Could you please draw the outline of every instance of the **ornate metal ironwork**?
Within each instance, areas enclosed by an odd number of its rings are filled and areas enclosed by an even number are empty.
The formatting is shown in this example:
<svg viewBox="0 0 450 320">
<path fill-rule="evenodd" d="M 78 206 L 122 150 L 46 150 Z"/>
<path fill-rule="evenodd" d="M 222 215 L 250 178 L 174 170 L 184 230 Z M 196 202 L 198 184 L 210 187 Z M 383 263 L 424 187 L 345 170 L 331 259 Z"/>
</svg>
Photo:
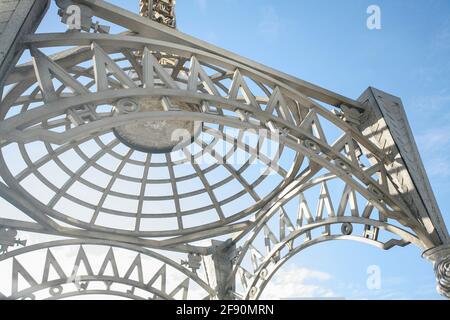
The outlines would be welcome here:
<svg viewBox="0 0 450 320">
<path fill-rule="evenodd" d="M 173 28 L 176 28 L 176 23 L 175 10 L 176 0 L 140 0 L 140 15 L 146 17 L 151 17 L 152 20 Z"/>
<path fill-rule="evenodd" d="M 387 250 L 396 246 L 416 245 L 425 251 L 448 244 L 449 237 L 422 166 L 399 99 L 370 87 L 358 101 L 349 99 L 194 39 L 173 29 L 161 28 L 137 15 L 103 1 L 71 0 L 70 4 L 79 5 L 89 11 L 85 16 L 100 18 L 130 31 L 119 34 L 107 34 L 90 27 L 81 32 L 42 34 L 30 34 L 22 39 L 34 61 L 15 67 L 8 75 L 0 108 L 0 195 L 34 221 L 29 222 L 0 218 L 1 263 L 9 264 L 12 271 L 10 292 L 0 294 L 5 298 L 66 298 L 84 294 L 113 295 L 129 298 L 156 298 L 257 299 L 273 276 L 289 259 L 304 249 L 319 243 L 335 240 L 355 240 Z M 164 16 L 162 23 L 175 27 L 174 1 L 141 1 L 141 14 L 146 15 L 151 7 Z M 6 249 L 17 243 L 16 236 L 2 231 L 41 234 L 40 240 L 22 248 Z M 448 260 L 447 256 L 435 264 L 442 294 L 448 294 Z M 33 254 L 43 261 L 42 278 L 33 277 L 25 256 Z M 188 138 L 171 145 L 169 137 L 178 127 L 187 131 Z M 70 253 L 76 262 L 65 266 L 57 251 Z M 105 256 L 97 273 L 91 256 L 96 254 Z M 48 56 L 45 48 L 76 47 Z M 127 265 L 121 269 L 116 260 L 120 250 L 120 258 Z M 270 141 L 276 152 L 263 148 Z M 144 258 L 161 263 L 151 263 L 144 266 Z M 19 274 L 27 283 L 19 286 Z M 51 280 L 49 271 L 54 270 L 56 274 Z"/>
</svg>

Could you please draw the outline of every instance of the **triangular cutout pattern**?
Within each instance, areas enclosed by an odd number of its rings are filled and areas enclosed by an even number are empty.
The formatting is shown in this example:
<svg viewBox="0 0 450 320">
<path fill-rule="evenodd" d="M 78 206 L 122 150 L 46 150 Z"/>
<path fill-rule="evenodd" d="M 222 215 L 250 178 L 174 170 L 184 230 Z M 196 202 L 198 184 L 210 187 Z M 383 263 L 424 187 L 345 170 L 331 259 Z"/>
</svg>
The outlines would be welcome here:
<svg viewBox="0 0 450 320">
<path fill-rule="evenodd" d="M 71 89 L 76 94 L 81 94 L 88 93 L 88 91 L 85 87 L 62 68 L 59 65 L 52 61 L 40 51 L 32 46 L 30 49 L 32 55 L 34 68 L 42 95 L 45 102 L 51 102 L 57 100 L 59 96 L 55 89 L 55 84 L 52 78 L 56 78 L 60 83 Z"/>
<path fill-rule="evenodd" d="M 192 56 L 191 61 L 189 76 L 188 83 L 188 90 L 195 92 L 199 92 L 199 84 L 201 83 L 203 88 L 210 94 L 216 96 L 220 97 L 220 93 L 212 81 L 195 56 Z"/>
<path fill-rule="evenodd" d="M 51 249 L 48 249 L 44 266 L 44 270 L 43 274 L 42 283 L 45 283 L 49 281 L 55 280 L 66 279 L 67 277 L 62 268 L 50 250 Z M 54 274 L 55 272 L 57 276 L 56 278 L 51 276 L 51 274 Z"/>
<path fill-rule="evenodd" d="M 137 86 L 133 80 L 119 67 L 99 45 L 94 42 L 91 47 L 93 54 L 94 66 L 95 78 L 98 91 L 102 91 L 110 89 L 109 86 L 109 80 L 108 74 L 111 73 L 120 83 L 124 88 L 136 88 Z"/>
</svg>

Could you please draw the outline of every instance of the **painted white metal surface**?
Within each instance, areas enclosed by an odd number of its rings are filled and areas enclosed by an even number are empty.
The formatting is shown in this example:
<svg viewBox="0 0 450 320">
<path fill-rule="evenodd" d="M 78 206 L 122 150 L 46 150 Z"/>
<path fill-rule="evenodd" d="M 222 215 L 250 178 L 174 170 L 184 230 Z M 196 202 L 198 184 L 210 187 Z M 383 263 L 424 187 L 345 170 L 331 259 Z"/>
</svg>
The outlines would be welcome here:
<svg viewBox="0 0 450 320">
<path fill-rule="evenodd" d="M 8 72 L 10 68 L 16 64 L 23 51 L 23 47 L 20 42 L 22 37 L 27 34 L 33 33 L 39 24 L 47 9 L 50 1 L 44 0 L 37 1 L 35 0 L 4 0 L 0 2 L 0 84 L 4 81 L 4 77 Z"/>
<path fill-rule="evenodd" d="M 315 244 L 336 240 L 354 240 L 384 249 L 413 244 L 428 252 L 427 257 L 434 262 L 441 293 L 448 296 L 447 251 L 448 233 L 430 187 L 399 99 L 371 88 L 357 101 L 336 94 L 183 34 L 178 31 L 100 0 L 74 0 L 60 5 L 80 5 L 84 19 L 88 19 L 82 32 L 30 34 L 23 39 L 34 61 L 14 67 L 5 80 L 8 89 L 0 103 L 0 195 L 35 222 L 0 218 L 0 240 L 3 252 L 0 261 L 12 264 L 12 280 L 21 275 L 29 284 L 22 288 L 12 285 L 10 292 L 1 295 L 12 298 L 62 298 L 85 294 L 108 294 L 137 298 L 191 299 L 196 292 L 209 299 L 258 299 L 275 273 L 294 255 Z M 181 145 L 180 152 L 154 153 L 150 147 L 160 145 L 181 124 L 201 123 L 201 133 L 188 132 L 188 143 Z M 41 283 L 29 275 L 30 266 L 21 265 L 15 257 L 40 252 L 45 265 Z M 84 273 L 68 272 L 54 255 L 55 247 L 77 248 L 74 270 L 84 263 Z M 58 239 L 18 248 L 13 245 L 25 245 L 16 236 L 28 232 L 37 232 Z M 136 253 L 124 275 L 117 270 L 118 247 Z M 94 16 L 129 29 L 124 34 L 109 34 L 91 20 Z M 104 248 L 105 258 L 99 271 L 91 269 L 87 248 Z M 161 262 L 160 267 L 147 270 L 143 264 L 144 256 Z M 74 47 L 51 56 L 45 54 L 46 48 Z M 264 151 L 262 145 L 269 142 L 276 146 L 277 156 Z M 47 277 L 50 266 L 58 272 L 58 278 L 52 281 Z M 110 289 L 117 284 L 127 285 L 130 289 L 124 292 Z M 170 269 L 183 275 L 175 278 L 167 276 Z M 113 275 L 105 276 L 106 266 L 112 266 Z M 96 282 L 109 283 L 107 288 L 96 288 Z M 242 164 L 229 160 L 244 155 Z M 149 107 L 141 101 L 151 101 L 159 107 Z M 170 290 L 165 282 L 177 278 Z M 39 145 L 40 155 L 36 156 L 33 146 Z M 52 167 L 52 174 L 45 174 L 45 167 Z M 254 170 L 255 159 L 262 170 Z M 151 176 L 164 170 L 165 176 Z M 135 270 L 138 279 L 130 279 Z M 209 162 L 200 162 L 207 155 Z M 26 183 L 33 179 L 33 188 Z"/>
</svg>

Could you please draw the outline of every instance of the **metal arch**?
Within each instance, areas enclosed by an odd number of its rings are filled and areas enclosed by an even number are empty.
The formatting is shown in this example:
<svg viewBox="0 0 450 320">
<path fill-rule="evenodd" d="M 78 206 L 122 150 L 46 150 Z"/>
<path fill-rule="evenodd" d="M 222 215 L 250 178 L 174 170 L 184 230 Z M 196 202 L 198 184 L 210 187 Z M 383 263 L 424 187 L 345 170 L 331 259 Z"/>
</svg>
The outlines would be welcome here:
<svg viewBox="0 0 450 320">
<path fill-rule="evenodd" d="M 160 115 L 155 115 L 153 114 L 151 115 L 152 119 L 158 119 L 158 116 L 162 119 L 167 119 L 168 117 L 168 115 L 161 113 Z M 189 117 L 189 119 L 193 119 L 194 118 L 193 115 L 189 114 L 185 114 L 186 117 Z M 176 116 L 180 117 L 180 115 L 175 112 L 169 115 L 172 116 L 176 117 Z M 208 118 L 199 115 L 199 118 L 203 120 L 205 120 Z M 140 118 L 145 117 L 145 115 L 140 114 L 138 115 Z M 341 172 L 337 171 L 338 176 L 340 173 L 342 176 L 342 170 Z M 86 132 L 83 128 L 83 133 L 87 133 Z M 105 127 L 101 128 L 104 129 L 104 128 Z M 300 146 L 299 149 L 301 149 Z M 112 123 L 111 125 L 113 125 Z M 97 130 L 96 128 L 95 130 Z"/>
<path fill-rule="evenodd" d="M 142 255 L 156 260 L 162 263 L 165 269 L 167 265 L 183 274 L 186 278 L 194 282 L 205 291 L 205 296 L 212 298 L 215 294 L 214 289 L 209 286 L 198 274 L 182 266 L 177 262 L 167 257 L 149 249 L 120 242 L 100 240 L 80 239 L 75 239 L 71 240 L 58 240 L 50 242 L 41 243 L 16 249 L 0 256 L 0 263 L 4 261 L 13 260 L 20 264 L 24 271 L 12 270 L 26 276 L 29 272 L 15 259 L 28 253 L 36 252 L 46 249 L 45 258 L 45 267 L 41 274 L 48 274 L 50 266 L 56 269 L 61 266 L 56 257 L 52 254 L 50 249 L 79 246 L 78 255 L 82 252 L 87 260 L 83 260 L 84 265 L 86 262 L 92 270 L 92 263 L 89 262 L 89 258 L 85 253 L 83 246 L 96 246 L 110 248 L 118 248 L 127 250 L 136 254 L 136 256 L 128 268 L 127 273 L 136 269 L 144 273 L 143 266 L 140 257 Z M 98 273 L 83 275 L 77 275 L 78 269 L 75 263 L 67 275 L 69 276 L 46 282 L 38 283 L 25 290 L 21 290 L 12 294 L 8 299 L 16 299 L 29 297 L 35 292 L 60 286 L 66 284 L 75 284 L 78 289 L 72 292 L 65 292 L 69 295 L 83 295 L 87 285 L 80 289 L 80 284 L 89 284 L 89 282 L 104 282 L 109 284 L 106 290 L 96 291 L 97 293 L 110 294 L 110 283 L 117 283 L 127 285 L 134 291 L 133 288 L 144 290 L 157 297 L 165 299 L 173 299 L 178 292 L 177 290 L 168 291 L 165 283 L 163 288 L 159 289 L 152 287 L 153 282 L 145 283 L 144 276 L 138 281 L 129 279 L 131 274 L 122 276 L 109 276 L 103 275 L 102 267 L 112 262 L 110 261 L 109 250 Z M 64 298 L 61 293 L 56 295 L 50 294 L 54 299 Z M 179 289 L 181 284 L 185 287 L 186 280 L 182 280 L 176 289 Z M 161 276 L 164 283 L 168 280 L 165 273 Z M 151 275 L 154 281 L 160 270 Z M 121 295 L 133 296 L 127 291 Z M 135 266 L 137 256 L 140 262 Z M 115 257 L 112 264 L 116 265 Z M 185 288 L 187 294 L 189 286 Z M 51 255 L 51 260 L 49 257 L 49 251 Z M 70 275 L 71 270 L 74 274 Z M 85 294 L 89 294 L 88 290 Z"/>
<path fill-rule="evenodd" d="M 138 89 L 127 89 L 124 93 L 123 97 L 128 96 L 135 96 L 139 94 L 144 94 L 148 95 L 149 94 L 149 90 L 145 90 L 145 93 Z M 238 102 L 239 103 L 234 103 L 237 105 L 242 109 L 246 111 L 252 111 L 250 108 Z M 174 112 L 170 114 L 170 116 L 176 117 L 180 117 L 181 115 L 180 113 Z M 269 116 L 268 119 L 273 121 L 280 122 L 280 120 L 272 116 Z M 167 119 L 169 115 L 165 113 L 161 113 L 161 119 Z M 96 131 L 100 129 L 104 130 L 108 128 L 104 126 L 101 127 L 97 127 L 93 130 Z M 185 92 L 178 94 L 179 97 L 181 97 L 185 98 L 187 94 Z M 336 174 L 345 177 L 345 173 L 339 172 L 340 171 L 335 171 Z M 89 126 L 89 123 L 82 128 L 83 134 L 86 134 L 86 130 L 87 131 L 85 126 Z M 82 102 L 89 104 L 95 102 L 92 100 L 87 100 Z M 112 119 L 110 123 L 114 123 L 114 125 L 118 125 L 116 119 Z M 324 141 L 318 141 L 322 148 L 327 146 L 322 142 Z M 304 148 L 300 148 L 303 153 L 306 154 L 308 153 L 306 149 Z M 72 106 L 76 106 L 74 105 L 67 104 L 64 108 L 68 109 Z M 160 95 L 169 96 L 168 91 L 167 93 L 163 91 Z M 42 107 L 44 108 L 53 109 L 53 113 L 55 108 L 51 106 Z M 203 95 L 202 100 L 210 99 L 209 97 L 205 97 L 205 94 L 201 94 Z M 157 119 L 156 114 L 152 113 L 152 119 Z M 116 89 L 114 93 L 116 97 L 120 97 L 120 93 L 119 95 L 117 95 L 117 91 Z M 222 107 L 225 106 L 225 101 L 219 101 L 222 103 Z M 183 113 L 183 116 L 188 116 L 192 117 L 193 115 L 192 114 L 188 114 L 184 115 Z M 205 121 L 206 120 L 204 115 L 202 115 L 201 119 Z M 58 142 L 62 144 L 65 141 L 52 141 L 54 142 Z M 71 139 L 72 141 L 75 140 L 73 135 L 72 134 Z M 129 121 L 132 119 L 126 119 L 123 121 Z M 314 155 L 310 152 L 309 153 L 313 155 L 312 156 L 314 159 Z M 342 159 L 343 162 L 347 161 L 344 159 Z M 94 126 L 98 124 L 94 122 Z M 72 99 L 70 97 L 65 100 L 69 99 Z M 77 100 L 79 100 L 79 97 L 77 97 Z M 144 115 L 138 115 L 141 117 Z M 323 166 L 327 168 L 327 165 Z M 73 99 L 71 100 L 75 100 L 75 98 L 72 98 Z M 223 122 L 222 118 L 220 120 Z M 107 98 L 105 97 L 105 99 L 109 99 Z M 267 119 L 263 119 L 266 120 L 267 122 Z M 137 92 L 140 91 L 142 92 Z M 228 109 L 231 110 L 233 109 Z M 149 116 L 150 118 L 150 113 Z M 95 157 L 94 160 L 95 162 Z"/>
<path fill-rule="evenodd" d="M 58 299 L 62 299 L 66 296 L 74 296 L 76 295 L 83 296 L 87 294 L 94 294 L 87 290 L 82 289 L 80 290 L 74 290 L 70 292 L 58 294 L 58 291 L 64 292 L 62 285 L 67 284 L 68 279 L 62 279 L 58 280 L 52 281 L 39 285 L 35 285 L 27 289 L 21 291 L 7 298 L 13 300 L 27 299 L 28 298 L 35 299 L 35 294 L 41 291 L 49 290 L 50 297 L 44 299 L 44 300 L 51 299 L 55 300 Z M 107 276 L 96 275 L 94 276 L 81 276 L 76 279 L 81 283 L 103 282 L 109 285 L 116 284 L 126 285 L 133 288 L 147 291 L 149 295 L 153 295 L 154 299 L 174 300 L 168 294 L 156 289 L 147 287 L 136 281 Z M 92 292 L 108 295 L 117 295 L 117 291 L 113 291 L 106 289 L 104 290 L 95 290 Z M 131 298 L 138 297 L 138 296 L 123 291 L 121 295 Z M 52 291 L 56 289 L 59 290 L 54 293 Z"/>
<path fill-rule="evenodd" d="M 233 106 L 227 109 L 230 111 L 237 107 L 241 110 L 255 113 L 255 110 L 239 101 L 231 101 L 227 99 L 202 93 L 192 93 L 181 90 L 177 92 L 172 89 L 159 89 L 154 92 L 160 96 L 178 97 L 184 99 L 191 96 L 194 101 L 209 101 L 215 103 L 220 103 L 222 108 L 226 108 L 229 103 Z M 238 126 L 248 126 L 248 124 L 239 122 L 235 120 L 225 121 L 225 116 L 220 116 L 190 113 L 183 114 L 178 112 L 163 112 L 158 115 L 154 113 L 147 115 L 153 119 L 158 119 L 157 115 L 166 120 L 170 117 L 176 118 L 184 117 L 192 119 L 196 116 L 203 121 L 213 118 L 218 122 Z M 45 115 L 44 109 L 51 110 L 53 116 L 58 114 L 56 110 L 64 111 L 80 103 L 90 104 L 103 102 L 90 99 L 83 100 L 83 97 L 77 96 L 72 98 L 65 98 L 62 105 L 60 101 L 58 103 L 45 105 L 38 110 L 41 118 Z M 120 90 L 114 90 L 114 98 L 143 95 L 152 95 L 151 90 L 145 89 L 130 89 Z M 106 119 L 92 122 L 79 127 L 80 134 L 85 135 L 89 132 L 87 127 L 93 126 L 92 131 L 98 132 L 109 128 L 107 124 L 100 125 L 101 121 L 106 121 Z M 265 122 L 272 121 L 277 124 L 282 125 L 293 131 L 299 130 L 283 120 L 270 115 L 258 114 Z M 301 152 L 320 162 L 322 166 L 330 168 L 330 163 L 324 161 L 307 149 L 297 145 L 294 147 Z M 133 116 L 138 117 L 146 116 L 143 114 L 124 116 L 109 119 L 109 126 L 113 127 L 119 123 L 120 118 L 125 118 L 124 123 L 133 120 Z M 333 119 L 337 123 L 335 117 L 331 117 L 329 111 L 309 101 L 313 106 L 329 119 Z M 108 92 L 97 94 L 87 94 L 95 97 L 100 95 L 105 102 L 109 99 Z M 350 179 L 343 171 L 338 169 L 335 173 L 344 179 Z M 354 167 L 349 161 L 335 152 L 335 156 L 340 158 L 342 162 Z M 322 141 L 315 139 L 315 142 L 319 144 L 322 148 L 330 148 Z M 9 129 L 7 123 L 14 122 L 14 118 L 5 120 L 4 129 Z M 348 130 L 351 127 L 344 123 L 339 123 L 340 127 Z M 368 141 L 362 140 L 367 144 L 364 146 L 370 149 L 374 147 Z M 72 133 L 70 138 L 73 142 L 77 137 L 73 135 L 73 131 L 78 129 L 71 129 Z M 50 140 L 50 142 L 64 143 L 64 140 Z M 63 134 L 49 132 L 48 135 L 58 136 Z M 24 123 L 17 123 L 16 125 L 24 126 Z M 314 139 L 311 135 L 307 135 L 307 138 Z M 370 180 L 366 175 L 363 179 Z M 297 95 L 304 99 L 302 94 Z M 285 143 L 289 146 L 289 141 Z M 30 113 L 35 112 L 31 109 Z M 34 133 L 30 135 L 37 136 Z"/>
<path fill-rule="evenodd" d="M 233 103 L 233 107 L 238 107 L 246 111 L 252 111 L 245 106 L 241 104 L 237 103 Z M 351 127 L 346 124 L 345 122 L 342 122 L 338 124 L 343 128 L 341 129 L 351 130 Z M 338 120 L 334 117 L 331 118 L 329 112 L 325 115 L 327 115 L 327 120 L 328 120 L 332 119 L 335 123 Z M 165 95 L 163 94 L 169 95 L 173 93 L 169 91 L 167 92 L 162 91 L 164 92 L 158 93 L 161 95 Z M 370 145 L 372 144 L 366 140 L 365 142 L 368 143 L 366 148 L 370 149 L 374 147 Z M 222 100 L 217 101 L 218 99 L 212 101 L 217 102 L 226 103 L 224 102 L 226 101 Z M 199 96 L 194 95 L 193 98 L 201 99 L 201 97 Z M 180 92 L 180 95 L 185 95 L 186 93 L 181 94 Z M 122 95 L 127 97 L 127 94 Z M 268 120 L 272 120 L 274 119 L 270 119 Z"/>
<path fill-rule="evenodd" d="M 311 220 L 304 223 L 293 222 L 283 207 L 290 199 L 282 198 L 272 206 L 252 228 L 251 232 L 246 240 L 239 237 L 235 239 L 234 244 L 237 248 L 238 253 L 234 259 L 233 270 L 230 275 L 228 281 L 233 281 L 237 278 L 244 290 L 243 292 L 234 291 L 229 294 L 240 299 L 258 299 L 268 283 L 280 268 L 290 259 L 305 249 L 324 242 L 339 240 L 351 240 L 371 245 L 387 251 L 395 246 L 405 246 L 411 243 L 422 249 L 427 248 L 413 231 L 393 225 L 385 218 L 377 220 L 370 217 L 375 214 L 365 215 L 361 212 L 356 216 L 345 213 L 341 215 L 335 212 L 327 217 L 320 217 L 312 212 Z M 294 192 L 292 197 L 302 194 L 310 188 L 327 182 L 337 178 L 333 175 L 327 174 L 308 181 Z M 382 231 L 397 237 L 382 241 L 377 238 Z M 359 231 L 361 235 L 355 235 L 356 231 L 352 228 L 358 225 L 364 228 L 364 232 Z M 332 230 L 333 225 L 341 227 L 340 231 Z M 245 265 L 245 258 L 248 265 L 251 261 L 251 270 Z M 318 237 L 314 237 L 315 230 L 321 233 Z M 333 206 L 330 194 L 326 196 Z M 344 231 L 343 226 L 349 227 L 350 231 Z M 296 217 L 302 221 L 303 217 Z M 269 221 L 273 222 L 269 227 Z M 367 235 L 366 230 L 370 231 Z"/>
<path fill-rule="evenodd" d="M 344 130 L 348 130 L 355 134 L 355 137 L 361 140 L 357 142 L 365 143 L 365 147 L 381 160 L 387 160 L 387 156 L 382 154 L 382 152 L 369 141 L 363 137 L 351 126 L 336 117 L 323 107 L 312 101 L 302 94 L 273 79 L 263 75 L 259 75 L 256 71 L 247 70 L 251 78 L 255 78 L 260 81 L 267 82 L 273 87 L 280 86 L 285 89 L 287 95 L 292 94 L 297 99 L 306 104 L 307 107 L 312 108 L 327 119 Z M 137 49 L 144 45 L 150 45 L 155 46 L 155 49 L 167 51 L 177 49 L 178 45 L 167 43 L 158 46 L 154 45 L 155 41 L 128 36 L 121 36 L 119 37 L 103 35 L 92 35 L 80 34 L 77 36 L 84 39 L 82 43 L 75 42 L 81 45 L 88 45 L 93 41 L 98 41 L 98 38 L 106 38 L 107 40 L 119 43 L 122 47 L 126 45 L 130 48 Z M 47 45 L 60 45 L 72 41 L 66 37 L 60 40 L 46 41 L 45 36 L 32 36 L 38 38 L 38 40 L 28 42 L 36 47 Z M 208 56 L 211 60 L 211 55 L 186 47 L 176 50 L 176 54 L 180 54 L 179 50 L 186 50 L 184 54 L 187 57 L 194 54 L 202 61 L 207 61 Z M 215 57 L 212 61 L 217 64 L 226 63 L 224 66 L 232 70 L 246 67 L 237 65 L 229 65 L 233 62 L 231 62 L 219 57 Z M 237 107 L 245 111 L 254 111 L 242 104 L 236 103 L 232 103 L 233 107 Z M 215 99 L 212 101 L 217 102 L 225 103 L 225 101 L 216 97 L 209 97 Z M 194 99 L 200 99 L 202 97 L 194 95 L 190 96 Z M 168 90 L 167 94 L 172 93 Z M 52 38 L 56 37 L 52 34 Z M 205 57 L 201 57 L 202 53 Z"/>
<path fill-rule="evenodd" d="M 125 46 L 130 49 L 141 49 L 146 45 L 155 50 L 165 52 L 171 52 L 180 57 L 190 58 L 194 54 L 200 61 L 217 65 L 224 68 L 231 70 L 239 69 L 243 75 L 247 75 L 256 80 L 263 83 L 267 83 L 272 87 L 278 86 L 283 88 L 288 98 L 291 94 L 295 99 L 299 99 L 306 107 L 314 109 L 327 119 L 344 130 L 349 130 L 359 139 L 366 144 L 367 149 L 372 152 L 375 156 L 381 160 L 388 161 L 388 156 L 384 155 L 381 151 L 368 140 L 362 137 L 360 133 L 347 123 L 337 118 L 322 106 L 315 102 L 299 91 L 297 91 L 282 82 L 243 65 L 234 62 L 220 56 L 214 55 L 200 50 L 178 45 L 173 43 L 163 42 L 135 36 L 130 36 L 122 35 L 118 36 L 101 34 L 76 34 L 68 36 L 55 34 L 47 35 L 31 35 L 25 40 L 27 44 L 32 45 L 38 48 L 50 46 L 63 46 L 69 43 L 84 46 L 88 46 L 94 41 L 100 45 L 105 45 L 108 53 L 117 52 L 117 49 L 110 49 L 113 42 L 120 43 L 121 48 Z M 244 110 L 249 111 L 242 105 L 236 105 Z M 21 70 L 22 74 L 27 71 Z"/>
<path fill-rule="evenodd" d="M 305 172 L 289 185 L 279 197 L 275 199 L 261 211 L 260 218 L 255 221 L 249 240 L 253 240 L 271 218 L 278 212 L 283 209 L 283 206 L 308 190 L 320 185 L 324 186 L 327 182 L 338 179 L 338 176 L 331 173 L 315 176 L 317 170 L 305 170 Z M 418 246 L 423 248 L 427 245 L 416 235 L 410 236 L 415 232 L 411 231 L 406 233 L 394 233 L 405 238 L 409 242 L 415 243 Z M 373 206 L 373 209 L 377 209 L 373 205 L 371 199 L 366 199 L 367 201 L 366 207 L 369 205 Z M 327 194 L 327 200 L 333 204 L 334 201 Z M 235 238 L 235 242 L 240 241 L 244 235 Z M 316 222 L 323 222 L 323 219 L 316 219 Z M 385 216 L 381 222 L 387 221 L 387 217 Z M 370 214 L 366 214 L 367 218 L 371 215 Z M 349 192 L 356 192 L 353 189 Z M 314 223 L 309 223 L 313 226 L 314 226 Z M 395 230 L 401 230 L 399 227 Z M 322 197 L 321 193 L 318 197 Z M 348 198 L 346 203 L 348 206 Z M 343 214 L 341 218 L 345 218 Z M 363 218 L 361 222 L 365 221 Z M 342 198 L 338 199 L 342 201 Z"/>
<path fill-rule="evenodd" d="M 265 258 L 261 265 L 261 269 L 254 275 L 247 273 L 247 270 L 241 271 L 241 269 L 237 269 L 237 274 L 242 273 L 240 278 L 247 277 L 248 285 L 247 289 L 243 295 L 238 292 L 230 293 L 234 296 L 243 300 L 256 300 L 260 298 L 264 291 L 264 290 L 279 270 L 292 258 L 296 255 L 309 248 L 316 245 L 331 241 L 355 241 L 376 247 L 385 250 L 389 250 L 394 243 L 387 244 L 360 237 L 340 235 L 323 235 L 323 236 L 310 240 L 289 251 L 289 252 L 286 256 L 279 258 L 278 250 L 284 248 L 282 247 L 274 249 L 274 252 L 269 256 Z M 400 241 L 394 245 L 406 246 L 409 243 Z M 273 262 L 274 257 L 276 257 L 278 261 Z M 368 221 L 364 224 L 368 226 Z M 307 232 L 312 230 L 306 230 L 303 232 Z M 348 223 L 345 219 L 344 221 Z"/>
<path fill-rule="evenodd" d="M 45 300 L 59 300 L 82 296 L 80 297 L 85 297 L 90 295 L 109 296 L 121 297 L 126 298 L 132 300 L 147 300 L 147 299 L 128 293 L 129 292 L 126 293 L 118 291 L 96 290 L 85 290 L 80 292 L 76 291 L 69 293 L 64 293 L 56 297 L 50 297 Z"/>
<path fill-rule="evenodd" d="M 194 49 L 177 45 L 172 43 L 166 43 L 145 38 L 141 38 L 133 36 L 113 36 L 101 34 L 81 34 L 73 35 L 74 39 L 66 36 L 53 34 L 49 36 L 43 35 L 38 35 L 30 36 L 27 43 L 36 47 L 57 46 L 62 46 L 73 41 L 79 45 L 89 45 L 94 41 L 100 44 L 104 44 L 107 48 L 111 48 L 111 42 L 120 43 L 121 46 L 126 46 L 130 49 L 139 49 L 147 45 L 153 49 L 165 52 L 169 51 L 179 56 L 187 58 L 194 55 L 201 61 L 206 63 L 210 62 L 219 66 L 232 70 L 239 69 L 243 75 L 247 75 L 253 79 L 268 84 L 272 87 L 280 86 L 284 89 L 287 96 L 293 95 L 294 99 L 298 99 L 307 107 L 316 110 L 319 114 L 343 129 L 351 131 L 359 139 L 366 144 L 366 148 L 381 160 L 388 160 L 388 157 L 368 140 L 364 138 L 351 126 L 337 118 L 324 108 L 300 92 L 293 89 L 281 82 L 242 65 L 236 64 L 224 58 Z M 234 105 L 248 112 L 246 106 L 237 104 L 239 105 Z M 119 51 L 108 49 L 110 53 Z"/>
</svg>

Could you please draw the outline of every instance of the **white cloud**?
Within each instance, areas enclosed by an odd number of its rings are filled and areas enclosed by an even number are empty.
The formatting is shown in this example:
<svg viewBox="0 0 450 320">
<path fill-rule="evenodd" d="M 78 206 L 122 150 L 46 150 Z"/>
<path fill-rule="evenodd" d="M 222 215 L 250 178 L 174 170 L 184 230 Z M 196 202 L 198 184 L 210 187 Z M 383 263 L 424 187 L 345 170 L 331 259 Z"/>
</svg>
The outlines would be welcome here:
<svg viewBox="0 0 450 320">
<path fill-rule="evenodd" d="M 260 299 L 267 299 L 271 300 L 291 298 L 328 298 L 336 296 L 334 292 L 322 283 L 331 280 L 332 276 L 324 272 L 293 266 L 282 270 L 276 274 L 264 291 Z"/>
</svg>

